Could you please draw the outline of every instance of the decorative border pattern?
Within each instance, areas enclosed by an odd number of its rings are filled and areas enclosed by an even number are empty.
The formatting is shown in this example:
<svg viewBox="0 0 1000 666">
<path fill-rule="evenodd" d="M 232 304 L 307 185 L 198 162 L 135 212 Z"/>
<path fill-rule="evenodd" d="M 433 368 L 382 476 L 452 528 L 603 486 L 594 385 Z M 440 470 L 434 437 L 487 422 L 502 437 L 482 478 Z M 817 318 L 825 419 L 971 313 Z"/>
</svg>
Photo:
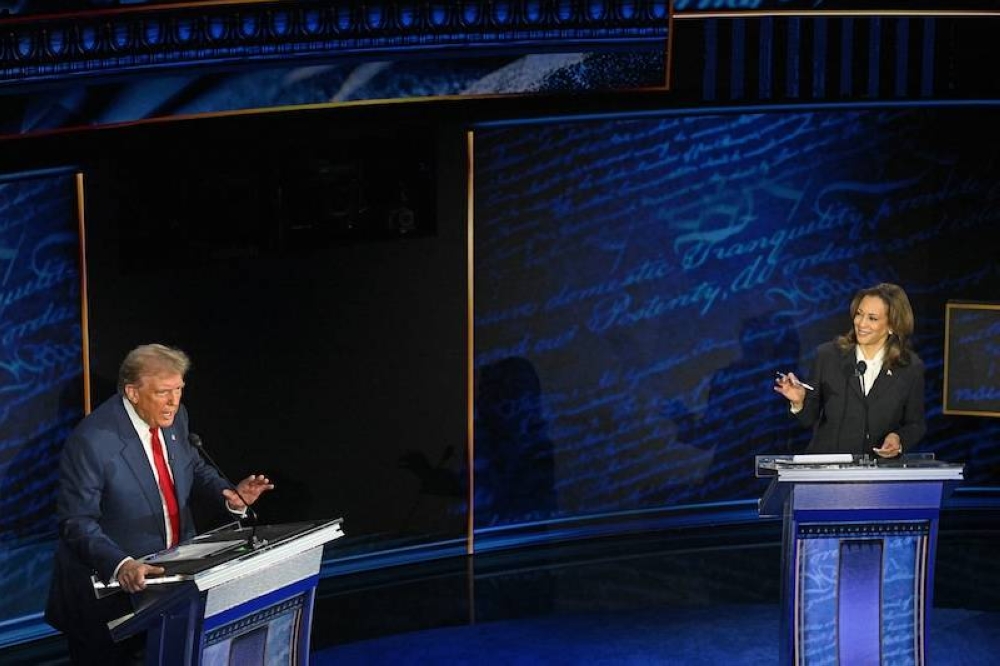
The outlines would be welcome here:
<svg viewBox="0 0 1000 666">
<path fill-rule="evenodd" d="M 360 3 L 308 0 L 291 3 L 273 0 L 266 2 L 208 2 L 169 6 L 164 5 L 47 16 L 36 16 L 0 21 L 0 86 L 192 66 L 230 66 L 238 64 L 298 60 L 328 61 L 341 57 L 378 57 L 387 53 L 428 54 L 455 53 L 458 49 L 485 52 L 509 52 L 569 51 L 586 45 L 627 46 L 662 44 L 665 49 L 671 0 L 599 0 L 577 1 L 543 0 L 468 0 L 461 2 L 392 2 L 388 0 Z"/>
<path fill-rule="evenodd" d="M 916 520 L 903 522 L 868 522 L 846 523 L 799 523 L 796 537 L 800 539 L 821 538 L 864 539 L 903 536 L 927 536 L 930 532 L 930 523 L 926 520 Z"/>
</svg>

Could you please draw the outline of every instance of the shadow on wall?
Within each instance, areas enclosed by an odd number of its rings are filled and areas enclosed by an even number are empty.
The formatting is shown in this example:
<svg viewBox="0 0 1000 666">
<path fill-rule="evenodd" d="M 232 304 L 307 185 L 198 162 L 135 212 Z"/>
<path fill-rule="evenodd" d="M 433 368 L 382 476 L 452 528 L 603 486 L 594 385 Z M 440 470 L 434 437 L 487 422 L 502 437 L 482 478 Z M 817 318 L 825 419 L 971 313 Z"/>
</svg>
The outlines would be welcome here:
<svg viewBox="0 0 1000 666">
<path fill-rule="evenodd" d="M 475 518 L 477 527 L 483 527 L 541 520 L 552 517 L 556 511 L 554 448 L 543 413 L 541 384 L 536 369 L 526 358 L 508 357 L 480 368 L 475 408 Z"/>
<path fill-rule="evenodd" d="M 807 445 L 809 433 L 798 425 L 788 412 L 787 402 L 773 391 L 775 371 L 794 372 L 801 377 L 799 368 L 800 344 L 798 333 L 790 317 L 765 313 L 743 320 L 740 331 L 740 357 L 714 373 L 710 382 L 706 409 L 701 417 L 689 413 L 678 419 L 680 438 L 689 444 L 713 451 L 711 462 L 696 493 L 699 500 L 739 499 L 758 496 L 763 487 L 753 475 L 753 459 L 754 455 L 791 453 Z"/>
</svg>

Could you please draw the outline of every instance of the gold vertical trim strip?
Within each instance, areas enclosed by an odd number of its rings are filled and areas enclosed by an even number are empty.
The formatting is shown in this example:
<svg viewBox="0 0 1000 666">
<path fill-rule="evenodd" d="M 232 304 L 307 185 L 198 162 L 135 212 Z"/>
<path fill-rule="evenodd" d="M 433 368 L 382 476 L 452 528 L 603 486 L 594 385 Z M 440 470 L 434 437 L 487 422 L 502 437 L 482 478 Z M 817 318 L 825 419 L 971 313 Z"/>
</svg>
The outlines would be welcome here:
<svg viewBox="0 0 1000 666">
<path fill-rule="evenodd" d="M 674 0 L 671 0 L 668 10 L 667 29 L 665 87 L 668 92 L 672 87 L 673 46 L 674 38 L 674 23 L 673 19 L 674 11 Z"/>
<path fill-rule="evenodd" d="M 470 130 L 466 133 L 467 147 L 467 223 L 466 229 L 467 241 L 467 315 L 466 319 L 467 335 L 467 425 L 467 485 L 468 489 L 467 530 L 467 554 L 471 556 L 474 552 L 474 491 L 475 487 L 474 470 L 475 451 L 474 430 L 474 392 L 475 388 L 474 365 L 474 273 L 473 262 L 474 258 L 473 241 L 474 219 L 474 132 Z"/>
<path fill-rule="evenodd" d="M 942 405 L 944 415 L 949 413 L 948 397 L 949 395 L 949 380 L 950 344 L 952 308 L 953 303 L 946 303 L 945 318 L 944 346 L 943 353 L 943 374 Z"/>
<path fill-rule="evenodd" d="M 81 328 L 81 344 L 83 376 L 83 400 L 84 414 L 90 414 L 92 407 L 92 399 L 90 377 L 90 357 L 88 291 L 85 210 L 84 177 L 82 171 L 75 174 L 79 244 L 80 296 Z"/>
</svg>

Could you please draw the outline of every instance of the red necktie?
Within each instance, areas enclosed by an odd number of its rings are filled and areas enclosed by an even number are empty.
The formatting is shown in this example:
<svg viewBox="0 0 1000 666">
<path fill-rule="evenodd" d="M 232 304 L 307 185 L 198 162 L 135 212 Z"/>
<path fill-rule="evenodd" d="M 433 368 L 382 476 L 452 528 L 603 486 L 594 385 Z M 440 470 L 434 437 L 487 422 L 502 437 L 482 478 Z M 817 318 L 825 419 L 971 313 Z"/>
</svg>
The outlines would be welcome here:
<svg viewBox="0 0 1000 666">
<path fill-rule="evenodd" d="M 153 426 L 150 430 L 152 436 L 151 443 L 154 464 L 157 472 L 159 486 L 163 501 L 167 511 L 172 533 L 167 546 L 170 547 L 176 544 L 179 539 L 180 530 L 178 506 L 172 480 L 166 462 L 162 444 L 159 437 L 159 429 Z"/>
</svg>

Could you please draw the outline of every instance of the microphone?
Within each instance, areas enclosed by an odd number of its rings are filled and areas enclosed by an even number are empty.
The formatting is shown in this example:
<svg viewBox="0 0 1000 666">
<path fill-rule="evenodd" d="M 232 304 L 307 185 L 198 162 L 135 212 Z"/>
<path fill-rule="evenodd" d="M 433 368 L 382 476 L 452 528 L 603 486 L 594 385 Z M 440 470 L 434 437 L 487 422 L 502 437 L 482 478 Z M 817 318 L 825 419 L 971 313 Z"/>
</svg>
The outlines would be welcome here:
<svg viewBox="0 0 1000 666">
<path fill-rule="evenodd" d="M 864 445 L 866 452 L 869 445 L 870 440 L 868 407 L 867 396 L 865 389 L 864 375 L 867 369 L 867 363 L 863 360 L 858 360 L 855 370 L 856 375 L 860 377 L 861 383 L 862 400 L 864 411 Z"/>
<path fill-rule="evenodd" d="M 256 548 L 258 545 L 256 535 L 256 528 L 258 520 L 257 514 L 252 507 L 239 492 L 237 485 L 232 482 L 216 463 L 205 448 L 201 437 L 195 433 L 189 432 L 189 442 L 219 474 L 232 488 L 236 495 L 243 503 L 250 518 L 253 525 L 250 541 L 251 546 Z M 240 519 L 237 519 L 237 523 L 242 527 Z"/>
</svg>

